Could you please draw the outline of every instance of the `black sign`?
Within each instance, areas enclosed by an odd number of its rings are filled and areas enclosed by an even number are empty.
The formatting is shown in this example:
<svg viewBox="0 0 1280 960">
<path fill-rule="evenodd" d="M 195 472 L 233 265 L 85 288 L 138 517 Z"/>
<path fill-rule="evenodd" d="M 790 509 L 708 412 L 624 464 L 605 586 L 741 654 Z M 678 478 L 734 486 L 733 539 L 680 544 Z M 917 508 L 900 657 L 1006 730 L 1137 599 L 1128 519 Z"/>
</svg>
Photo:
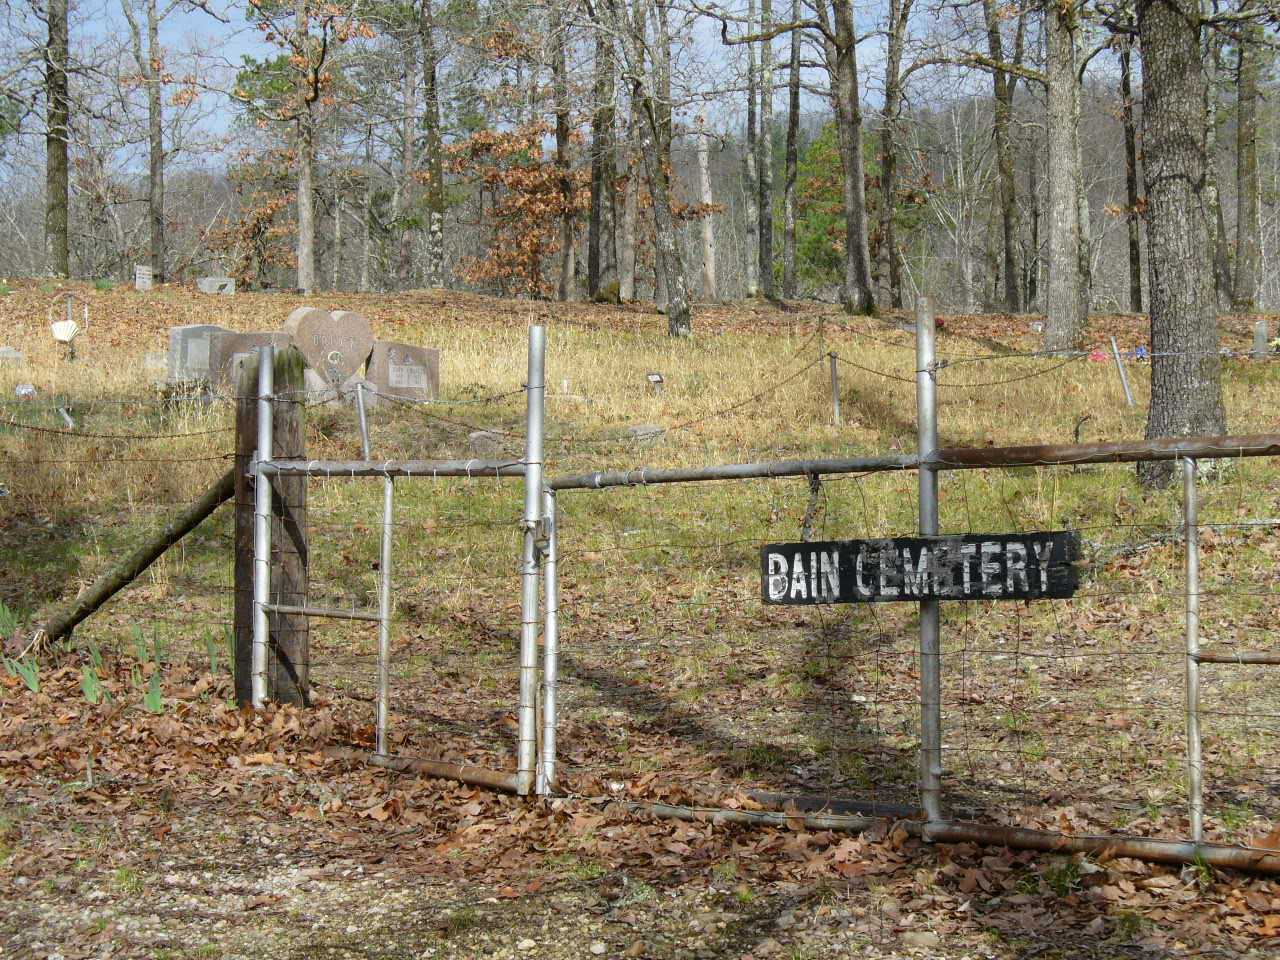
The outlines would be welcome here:
<svg viewBox="0 0 1280 960">
<path fill-rule="evenodd" d="M 1075 564 L 1080 550 L 1076 533 L 1050 532 L 817 542 L 765 545 L 761 551 L 763 603 L 788 605 L 925 600 L 1059 599 L 1072 597 L 1079 583 Z"/>
</svg>

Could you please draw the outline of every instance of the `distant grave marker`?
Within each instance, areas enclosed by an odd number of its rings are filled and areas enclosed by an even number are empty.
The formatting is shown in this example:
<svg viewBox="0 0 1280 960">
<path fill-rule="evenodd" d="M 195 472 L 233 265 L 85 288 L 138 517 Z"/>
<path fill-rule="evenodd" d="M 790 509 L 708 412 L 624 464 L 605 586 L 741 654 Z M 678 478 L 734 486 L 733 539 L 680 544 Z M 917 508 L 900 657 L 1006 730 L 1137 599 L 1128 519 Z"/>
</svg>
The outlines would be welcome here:
<svg viewBox="0 0 1280 960">
<path fill-rule="evenodd" d="M 220 390 L 232 389 L 239 381 L 240 369 L 259 347 L 272 344 L 278 351 L 292 344 L 292 340 L 286 332 L 219 333 L 210 338 L 209 379 L 212 386 Z"/>
<path fill-rule="evenodd" d="M 205 277 L 197 279 L 197 286 L 201 293 L 216 295 L 233 295 L 235 291 L 235 279 L 228 277 Z"/>
<path fill-rule="evenodd" d="M 154 272 L 151 266 L 139 264 L 135 266 L 135 291 L 149 291 L 153 288 L 154 280 Z"/>
</svg>

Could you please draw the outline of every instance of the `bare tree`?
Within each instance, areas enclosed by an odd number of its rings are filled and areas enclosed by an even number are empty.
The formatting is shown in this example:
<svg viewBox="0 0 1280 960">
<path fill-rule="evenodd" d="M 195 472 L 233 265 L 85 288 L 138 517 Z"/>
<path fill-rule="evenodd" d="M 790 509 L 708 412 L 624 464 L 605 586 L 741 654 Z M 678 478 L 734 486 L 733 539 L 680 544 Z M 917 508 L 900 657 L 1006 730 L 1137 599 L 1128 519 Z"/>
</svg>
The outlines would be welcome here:
<svg viewBox="0 0 1280 960">
<path fill-rule="evenodd" d="M 46 13 L 48 30 L 47 44 L 44 49 L 46 112 L 46 196 L 45 235 L 46 269 L 55 276 L 70 276 L 70 246 L 69 223 L 70 186 L 69 175 L 70 105 L 68 72 L 70 55 L 67 0 L 48 0 Z"/>
</svg>

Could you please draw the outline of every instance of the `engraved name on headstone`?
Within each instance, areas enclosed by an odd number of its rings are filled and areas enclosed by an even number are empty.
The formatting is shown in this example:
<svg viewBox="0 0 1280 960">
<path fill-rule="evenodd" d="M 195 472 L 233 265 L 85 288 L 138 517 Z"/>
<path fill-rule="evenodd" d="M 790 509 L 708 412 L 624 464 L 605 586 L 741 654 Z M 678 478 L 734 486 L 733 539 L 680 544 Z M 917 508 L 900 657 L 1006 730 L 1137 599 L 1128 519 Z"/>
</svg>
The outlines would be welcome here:
<svg viewBox="0 0 1280 960">
<path fill-rule="evenodd" d="M 348 311 L 325 312 L 314 310 L 308 311 L 293 323 L 294 341 L 309 366 L 323 377 L 332 387 L 337 387 L 357 373 L 364 365 L 374 344 L 372 331 L 368 321 L 359 315 Z"/>
</svg>

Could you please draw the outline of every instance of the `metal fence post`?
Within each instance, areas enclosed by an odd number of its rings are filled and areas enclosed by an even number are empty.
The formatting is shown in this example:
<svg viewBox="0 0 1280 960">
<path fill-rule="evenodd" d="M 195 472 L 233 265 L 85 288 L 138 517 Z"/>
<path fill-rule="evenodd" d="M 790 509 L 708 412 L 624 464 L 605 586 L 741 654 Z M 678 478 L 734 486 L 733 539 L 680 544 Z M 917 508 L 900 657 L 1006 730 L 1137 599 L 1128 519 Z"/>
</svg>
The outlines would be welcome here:
<svg viewBox="0 0 1280 960">
<path fill-rule="evenodd" d="M 391 594 L 391 573 L 394 481 L 389 477 L 385 477 L 384 482 L 383 518 L 380 557 L 379 625 L 377 674 L 378 684 L 376 715 L 376 755 L 387 756 L 387 733 L 389 713 L 389 679 L 390 625 L 392 613 Z"/>
<path fill-rule="evenodd" d="M 369 461 L 371 453 L 363 383 L 357 382 L 356 387 L 356 395 L 359 429 L 361 438 L 362 454 L 364 460 Z"/>
<path fill-rule="evenodd" d="M 1135 403 L 1115 337 L 1110 338 L 1114 361 L 1117 369 L 1119 378 L 1125 395 L 1128 406 L 1132 407 Z"/>
<path fill-rule="evenodd" d="M 920 639 L 920 697 L 921 719 L 920 784 L 921 804 L 927 820 L 933 822 L 942 820 L 941 791 L 942 760 L 941 741 L 940 618 L 939 601 L 925 600 L 919 603 Z M 917 391 L 918 451 L 922 464 L 918 472 L 919 494 L 919 531 L 922 536 L 937 536 L 939 531 L 937 470 L 922 463 L 937 452 L 935 359 L 935 320 L 928 298 L 920 297 L 916 312 L 917 344 Z"/>
<path fill-rule="evenodd" d="M 546 538 L 543 556 L 543 656 L 542 702 L 543 724 L 542 752 L 537 791 L 540 795 L 549 795 L 554 787 L 556 758 L 558 647 L 558 573 L 557 510 L 555 491 L 546 488 L 543 497 L 543 520 Z"/>
<path fill-rule="evenodd" d="M 539 570 L 538 544 L 543 492 L 543 432 L 545 389 L 544 374 L 545 328 L 534 324 L 529 330 L 525 467 L 525 501 L 523 525 L 520 675 L 518 718 L 518 736 L 517 793 L 527 796 L 535 787 L 537 722 L 536 711 L 537 681 L 537 647 L 539 620 Z"/>
<path fill-rule="evenodd" d="M 838 365 L 838 356 L 833 350 L 829 355 L 831 391 L 834 425 L 838 427 L 842 425 L 842 420 L 839 390 Z"/>
<path fill-rule="evenodd" d="M 268 343 L 258 350 L 257 443 L 254 466 L 255 489 L 254 536 L 254 593 L 251 686 L 252 705 L 256 709 L 262 708 L 267 698 L 267 676 L 269 629 L 269 615 L 266 608 L 270 600 L 271 524 L 271 482 L 262 470 L 262 462 L 271 459 L 273 450 L 273 414 L 272 403 L 274 363 L 274 347 Z"/>
<path fill-rule="evenodd" d="M 1186 705 L 1188 800 L 1191 840 L 1198 843 L 1203 840 L 1203 815 L 1202 750 L 1199 717 L 1199 580 L 1198 509 L 1196 479 L 1197 461 L 1187 457 L 1183 462 L 1185 566 L 1186 588 L 1185 611 L 1186 657 Z"/>
</svg>

